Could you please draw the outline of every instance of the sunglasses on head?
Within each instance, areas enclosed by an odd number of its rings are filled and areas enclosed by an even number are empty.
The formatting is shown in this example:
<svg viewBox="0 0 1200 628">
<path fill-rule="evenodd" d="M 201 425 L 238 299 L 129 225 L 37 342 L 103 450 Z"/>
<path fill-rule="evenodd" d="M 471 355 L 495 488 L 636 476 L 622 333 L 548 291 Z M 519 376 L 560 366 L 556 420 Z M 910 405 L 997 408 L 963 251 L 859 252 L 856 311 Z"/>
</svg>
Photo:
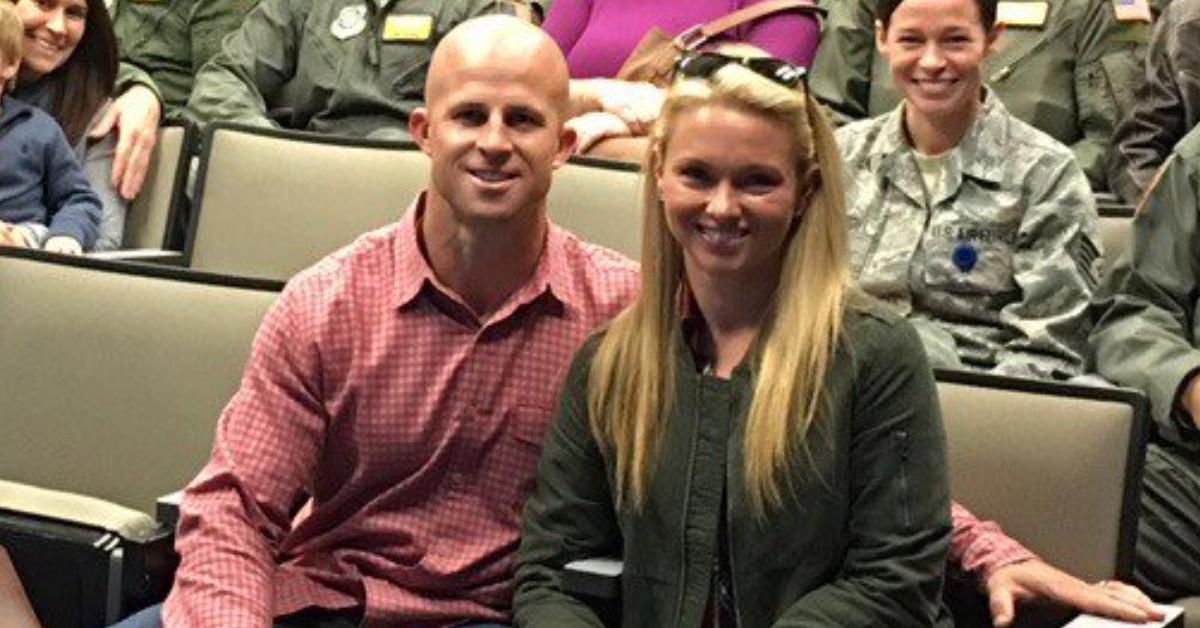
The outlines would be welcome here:
<svg viewBox="0 0 1200 628">
<path fill-rule="evenodd" d="M 707 79 L 720 69 L 730 64 L 740 65 L 775 83 L 788 88 L 794 88 L 802 82 L 806 82 L 808 70 L 804 67 L 794 65 L 780 59 L 769 57 L 740 57 L 711 52 L 692 51 L 683 53 L 675 62 L 674 77 L 698 78 Z"/>
</svg>

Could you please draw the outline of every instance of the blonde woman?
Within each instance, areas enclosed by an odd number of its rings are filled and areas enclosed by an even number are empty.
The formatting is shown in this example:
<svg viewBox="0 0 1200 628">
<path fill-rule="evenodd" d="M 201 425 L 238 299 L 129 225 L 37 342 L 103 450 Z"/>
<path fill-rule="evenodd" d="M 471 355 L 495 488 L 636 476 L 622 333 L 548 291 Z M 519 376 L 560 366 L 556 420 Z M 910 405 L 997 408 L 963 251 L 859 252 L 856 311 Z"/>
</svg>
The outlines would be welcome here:
<svg viewBox="0 0 1200 628">
<path fill-rule="evenodd" d="M 745 59 L 705 53 L 684 58 L 651 137 L 644 197 L 643 291 L 637 300 L 581 351 L 569 374 L 556 422 L 546 440 L 536 490 L 526 507 L 516 599 L 517 624 L 532 627 L 598 626 L 596 615 L 560 589 L 561 568 L 571 560 L 605 554 L 623 556 L 623 627 L 628 628 L 812 625 L 923 626 L 949 624 L 939 597 L 950 532 L 944 441 L 932 378 L 918 337 L 909 324 L 851 289 L 839 158 L 828 123 L 800 82 L 804 71 L 774 59 Z"/>
</svg>

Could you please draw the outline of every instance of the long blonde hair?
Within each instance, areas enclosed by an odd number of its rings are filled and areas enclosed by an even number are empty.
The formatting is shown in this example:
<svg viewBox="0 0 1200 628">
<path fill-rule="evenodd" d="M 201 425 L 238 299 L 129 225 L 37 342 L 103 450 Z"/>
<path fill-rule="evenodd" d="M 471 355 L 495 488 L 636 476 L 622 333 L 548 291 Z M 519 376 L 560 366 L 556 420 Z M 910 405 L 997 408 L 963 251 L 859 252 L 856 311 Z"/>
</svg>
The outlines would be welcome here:
<svg viewBox="0 0 1200 628">
<path fill-rule="evenodd" d="M 797 161 L 798 201 L 802 210 L 787 246 L 776 290 L 760 332 L 752 369 L 756 384 L 747 417 L 744 454 L 746 486 L 752 508 L 759 517 L 782 502 L 788 461 L 796 449 L 803 446 L 810 427 L 821 411 L 825 377 L 838 342 L 849 284 L 848 243 L 840 160 L 829 121 L 807 91 L 782 87 L 737 64 L 729 64 L 706 79 L 681 79 L 671 87 L 653 132 L 644 169 L 643 193 L 642 291 L 636 301 L 612 321 L 597 350 L 590 369 L 588 403 L 592 431 L 599 442 L 606 444 L 615 456 L 616 501 L 642 507 L 675 395 L 675 347 L 681 333 L 678 304 L 684 277 L 682 250 L 669 232 L 652 173 L 667 150 L 677 118 L 683 112 L 709 105 L 729 106 L 779 121 L 792 130 Z"/>
</svg>

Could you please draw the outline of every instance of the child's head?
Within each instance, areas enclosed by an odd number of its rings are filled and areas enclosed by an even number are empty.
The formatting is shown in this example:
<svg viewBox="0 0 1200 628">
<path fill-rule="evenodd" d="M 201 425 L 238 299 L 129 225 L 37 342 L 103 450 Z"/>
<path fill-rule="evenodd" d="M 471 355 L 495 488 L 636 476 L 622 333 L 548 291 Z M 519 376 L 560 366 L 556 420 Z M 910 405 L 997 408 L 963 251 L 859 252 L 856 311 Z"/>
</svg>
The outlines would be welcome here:
<svg viewBox="0 0 1200 628">
<path fill-rule="evenodd" d="M 22 44 L 24 36 L 24 26 L 13 4 L 5 0 L 0 0 L 0 94 L 3 94 L 14 81 L 22 59 Z"/>
</svg>

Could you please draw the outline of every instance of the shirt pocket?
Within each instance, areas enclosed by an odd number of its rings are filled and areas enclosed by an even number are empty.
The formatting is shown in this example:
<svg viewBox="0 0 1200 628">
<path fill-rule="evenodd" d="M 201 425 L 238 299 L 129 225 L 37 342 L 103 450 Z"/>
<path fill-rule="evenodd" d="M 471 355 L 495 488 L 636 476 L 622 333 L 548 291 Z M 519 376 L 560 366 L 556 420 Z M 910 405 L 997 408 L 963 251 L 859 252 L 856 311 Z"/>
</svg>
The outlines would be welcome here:
<svg viewBox="0 0 1200 628">
<path fill-rule="evenodd" d="M 440 16 L 442 8 L 428 3 L 414 2 L 395 7 L 390 15 L 381 16 L 379 39 L 382 89 L 386 95 L 397 100 L 422 101 L 425 83 L 434 47 L 444 34 Z M 390 36 L 389 24 L 392 20 L 400 26 L 395 34 Z"/>
<path fill-rule="evenodd" d="M 503 434 L 495 459 L 494 478 L 501 483 L 498 494 L 503 506 L 518 517 L 525 501 L 531 493 L 536 482 L 537 467 L 547 430 L 553 414 L 551 410 L 534 406 L 517 406 L 506 413 Z"/>
<path fill-rule="evenodd" d="M 949 209 L 937 213 L 923 237 L 924 264 L 923 279 L 930 290 L 955 294 L 993 296 L 1015 290 L 1013 258 L 1018 236 L 1019 214 L 1002 208 L 977 208 L 973 210 Z M 958 207 L 964 203 L 961 199 L 954 204 Z"/>
</svg>

